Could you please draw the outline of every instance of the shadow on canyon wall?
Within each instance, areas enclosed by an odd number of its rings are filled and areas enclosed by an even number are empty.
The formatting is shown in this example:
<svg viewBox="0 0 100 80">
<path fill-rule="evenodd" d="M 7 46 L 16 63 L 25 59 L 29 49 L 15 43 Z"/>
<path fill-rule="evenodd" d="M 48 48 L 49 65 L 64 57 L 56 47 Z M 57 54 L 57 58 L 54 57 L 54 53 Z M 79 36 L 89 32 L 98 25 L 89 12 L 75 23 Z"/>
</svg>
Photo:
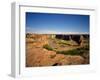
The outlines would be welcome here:
<svg viewBox="0 0 100 80">
<path fill-rule="evenodd" d="M 45 66 L 51 66 L 68 65 L 76 65 L 89 64 L 90 57 L 89 52 L 89 34 L 73 34 L 75 35 L 67 34 L 39 34 L 27 33 L 26 36 L 26 67 L 30 67 Z"/>
</svg>

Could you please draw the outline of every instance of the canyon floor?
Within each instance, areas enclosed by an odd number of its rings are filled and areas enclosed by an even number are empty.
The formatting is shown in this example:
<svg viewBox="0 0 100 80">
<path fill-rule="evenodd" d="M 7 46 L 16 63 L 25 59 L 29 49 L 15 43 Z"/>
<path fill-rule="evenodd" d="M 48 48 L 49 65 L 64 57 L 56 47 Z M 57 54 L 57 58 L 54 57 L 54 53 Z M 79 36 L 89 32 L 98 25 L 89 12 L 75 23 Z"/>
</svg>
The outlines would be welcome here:
<svg viewBox="0 0 100 80">
<path fill-rule="evenodd" d="M 89 57 L 90 59 L 89 52 L 89 38 L 83 37 L 79 35 L 80 37 L 79 39 L 80 43 L 78 43 L 73 39 L 65 40 L 67 39 L 58 38 L 57 39 L 56 34 L 37 34 L 27 33 L 26 36 L 26 67 L 33 67 L 48 66 L 54 66 L 69 65 L 82 65 L 89 64 Z"/>
</svg>

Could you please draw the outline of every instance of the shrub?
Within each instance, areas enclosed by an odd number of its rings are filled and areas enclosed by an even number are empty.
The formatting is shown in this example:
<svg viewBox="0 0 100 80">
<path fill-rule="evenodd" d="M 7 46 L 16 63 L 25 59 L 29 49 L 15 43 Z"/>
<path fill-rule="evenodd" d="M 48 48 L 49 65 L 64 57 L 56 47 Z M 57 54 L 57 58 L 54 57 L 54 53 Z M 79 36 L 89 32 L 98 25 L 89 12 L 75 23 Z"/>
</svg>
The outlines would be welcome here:
<svg viewBox="0 0 100 80">
<path fill-rule="evenodd" d="M 47 44 L 42 47 L 48 50 L 54 50 L 52 47 Z"/>
<path fill-rule="evenodd" d="M 64 40 L 59 40 L 59 42 L 57 43 L 65 45 L 70 45 L 69 42 L 68 42 Z"/>
<path fill-rule="evenodd" d="M 71 55 L 83 55 L 83 53 L 84 53 L 88 50 L 84 48 L 78 48 L 76 49 L 75 49 L 67 51 L 66 50 L 64 51 L 57 51 L 58 54 Z"/>
<path fill-rule="evenodd" d="M 67 51 L 57 51 L 57 53 L 58 53 L 66 55 L 79 55 L 81 53 L 77 50 L 71 50 Z"/>
</svg>

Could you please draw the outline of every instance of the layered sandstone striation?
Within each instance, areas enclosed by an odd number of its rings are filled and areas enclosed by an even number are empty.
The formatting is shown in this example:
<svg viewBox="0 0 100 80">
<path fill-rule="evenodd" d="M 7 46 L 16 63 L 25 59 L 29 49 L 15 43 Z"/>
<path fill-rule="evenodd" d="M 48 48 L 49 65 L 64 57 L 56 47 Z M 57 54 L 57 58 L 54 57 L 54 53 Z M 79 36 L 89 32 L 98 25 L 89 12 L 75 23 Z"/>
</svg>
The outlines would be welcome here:
<svg viewBox="0 0 100 80">
<path fill-rule="evenodd" d="M 30 43 L 34 46 L 37 47 L 41 47 L 46 44 L 48 44 L 48 40 L 49 36 L 45 34 L 44 35 L 34 34 L 26 34 L 26 43 Z"/>
<path fill-rule="evenodd" d="M 69 46 L 68 44 L 66 48 L 66 45 L 62 46 L 61 43 L 59 45 L 58 42 L 51 39 L 49 38 L 54 38 L 57 36 L 53 35 L 53 36 L 45 34 L 33 34 L 29 33 L 27 34 L 26 35 L 26 67 L 30 67 L 43 66 L 50 66 L 65 65 L 74 65 L 88 63 L 89 59 L 89 58 L 86 57 L 89 57 L 89 55 L 84 53 L 84 57 L 83 57 L 79 55 L 72 55 L 74 56 L 70 55 L 59 54 L 55 51 L 61 49 L 63 50 L 64 48 L 65 50 L 69 49 L 68 47 L 71 47 L 72 49 L 75 49 L 76 48 L 75 47 L 80 47 L 80 46 L 78 46 L 77 45 L 77 43 L 75 41 L 71 40 L 70 39 L 70 43 L 76 45 L 74 48 L 73 48 L 73 46 L 73 45 Z M 58 47 L 58 49 L 48 50 L 42 47 L 45 45 L 46 45 L 49 44 L 53 47 L 56 48 Z M 84 46 L 84 41 L 85 41 L 83 37 L 81 35 L 80 41 L 81 39 L 81 46 L 82 46 Z M 86 61 L 85 58 L 87 58 Z M 58 46 L 60 45 L 61 47 Z M 64 42 L 63 43 L 64 45 Z"/>
<path fill-rule="evenodd" d="M 66 56 L 62 54 L 55 54 L 57 53 L 53 51 L 49 51 L 45 49 L 41 48 L 32 48 L 34 49 L 27 50 L 26 59 L 27 59 L 26 62 L 27 65 L 25 66 L 30 67 L 35 66 L 33 67 L 38 66 L 47 66 L 62 65 L 68 65 L 75 64 L 73 65 L 77 64 L 81 64 L 84 63 L 84 59 L 80 56 L 72 56 L 68 55 Z"/>
</svg>

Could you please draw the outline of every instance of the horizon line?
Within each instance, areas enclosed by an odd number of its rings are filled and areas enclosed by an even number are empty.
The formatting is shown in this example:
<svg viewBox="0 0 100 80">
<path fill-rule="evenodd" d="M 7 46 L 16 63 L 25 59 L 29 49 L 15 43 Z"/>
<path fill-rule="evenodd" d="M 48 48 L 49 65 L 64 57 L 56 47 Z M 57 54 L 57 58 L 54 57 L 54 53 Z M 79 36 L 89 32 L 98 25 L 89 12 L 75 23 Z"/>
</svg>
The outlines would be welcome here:
<svg viewBox="0 0 100 80">
<path fill-rule="evenodd" d="M 90 34 L 86 32 L 82 33 L 78 32 L 80 33 L 76 32 L 78 33 L 41 33 L 37 32 L 39 33 L 30 32 L 26 32 L 27 35 L 27 33 L 36 34 L 62 34 L 75 35 L 85 35 L 83 34 L 87 35 L 85 34 L 89 35 Z"/>
</svg>

